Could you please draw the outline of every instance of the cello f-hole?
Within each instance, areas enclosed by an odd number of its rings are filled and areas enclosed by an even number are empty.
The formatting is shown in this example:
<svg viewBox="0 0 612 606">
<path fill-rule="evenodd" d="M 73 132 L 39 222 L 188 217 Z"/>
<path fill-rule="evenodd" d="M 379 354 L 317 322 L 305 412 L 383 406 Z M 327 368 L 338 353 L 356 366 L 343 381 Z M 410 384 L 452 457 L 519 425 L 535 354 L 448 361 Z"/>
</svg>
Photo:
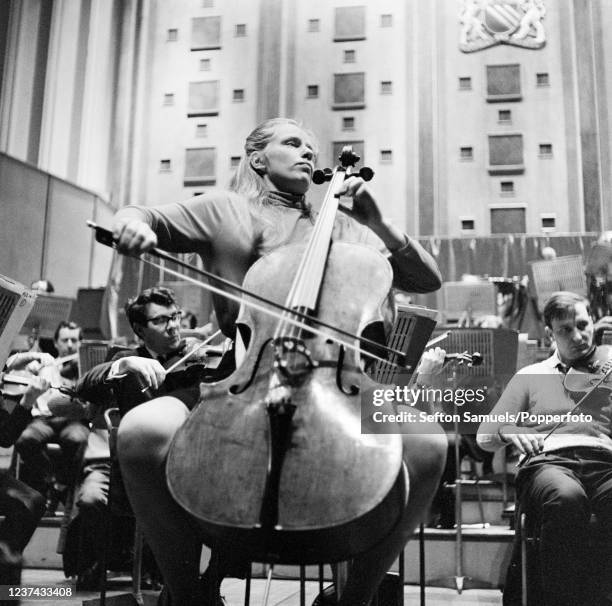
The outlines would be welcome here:
<svg viewBox="0 0 612 606">
<path fill-rule="evenodd" d="M 259 351 L 249 377 L 242 385 L 238 384 L 231 385 L 228 390 L 230 394 L 234 395 L 238 395 L 242 393 L 250 387 L 256 375 L 258 370 L 265 350 L 267 345 L 273 339 L 269 339 Z"/>
<path fill-rule="evenodd" d="M 348 388 L 344 386 L 342 381 L 343 367 L 344 365 L 345 351 L 342 345 L 339 349 L 338 358 L 336 368 L 336 382 L 337 386 L 342 393 L 346 395 L 353 396 L 358 394 L 360 390 L 359 387 L 352 383 Z"/>
</svg>

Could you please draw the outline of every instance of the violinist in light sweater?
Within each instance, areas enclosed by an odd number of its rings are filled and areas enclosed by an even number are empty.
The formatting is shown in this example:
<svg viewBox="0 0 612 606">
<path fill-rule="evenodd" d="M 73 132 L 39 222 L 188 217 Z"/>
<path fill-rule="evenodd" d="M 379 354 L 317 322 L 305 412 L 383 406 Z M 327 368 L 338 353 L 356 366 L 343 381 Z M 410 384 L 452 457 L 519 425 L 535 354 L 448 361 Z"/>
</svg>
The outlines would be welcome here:
<svg viewBox="0 0 612 606">
<path fill-rule="evenodd" d="M 530 604 L 547 606 L 612 605 L 611 577 L 612 565 L 612 405 L 609 389 L 596 389 L 575 406 L 585 394 L 586 383 L 576 369 L 593 373 L 601 372 L 606 361 L 612 359 L 612 347 L 593 345 L 593 324 L 587 299 L 570 292 L 559 292 L 552 295 L 543 308 L 546 332 L 554 341 L 557 349 L 548 359 L 521 369 L 511 380 L 490 415 L 490 421 L 480 425 L 477 442 L 483 448 L 490 451 L 507 446 L 515 448 L 523 457 L 516 484 L 519 511 L 527 514 L 528 524 L 539 537 L 539 567 L 528 571 Z M 503 604 L 513 606 L 521 604 L 520 565 L 520 545 L 517 538 L 507 576 Z M 597 515 L 603 552 L 597 558 L 587 551 L 587 532 L 592 513 Z M 597 582 L 588 582 L 588 573 L 594 573 Z"/>
</svg>

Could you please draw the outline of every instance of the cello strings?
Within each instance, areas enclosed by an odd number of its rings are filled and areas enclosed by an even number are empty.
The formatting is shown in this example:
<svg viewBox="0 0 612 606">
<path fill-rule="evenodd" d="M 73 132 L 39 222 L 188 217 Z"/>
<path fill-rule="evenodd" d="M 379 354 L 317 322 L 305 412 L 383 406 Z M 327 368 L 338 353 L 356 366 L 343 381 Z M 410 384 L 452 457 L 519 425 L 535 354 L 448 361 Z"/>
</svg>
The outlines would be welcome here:
<svg viewBox="0 0 612 606">
<path fill-rule="evenodd" d="M 285 303 L 285 308 L 290 310 L 297 309 L 313 309 L 321 288 L 325 262 L 329 251 L 333 226 L 333 220 L 337 211 L 338 201 L 334 194 L 334 190 L 337 189 L 337 182 L 344 181 L 345 172 L 336 167 L 333 172 L 332 177 L 322 204 L 313 230 L 308 240 L 305 251 L 302 255 Z M 290 326 L 289 335 L 299 340 L 303 327 Z M 281 320 L 277 326 L 274 337 L 279 338 L 287 329 Z M 289 317 L 288 313 L 284 313 L 283 318 Z"/>
</svg>

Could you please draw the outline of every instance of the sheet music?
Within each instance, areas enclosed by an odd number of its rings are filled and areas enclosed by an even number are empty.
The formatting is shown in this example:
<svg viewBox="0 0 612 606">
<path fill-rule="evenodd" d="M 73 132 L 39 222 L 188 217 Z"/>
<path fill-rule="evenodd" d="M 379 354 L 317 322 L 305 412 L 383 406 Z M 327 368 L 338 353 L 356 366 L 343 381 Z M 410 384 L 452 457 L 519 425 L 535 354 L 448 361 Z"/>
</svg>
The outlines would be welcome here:
<svg viewBox="0 0 612 606">
<path fill-rule="evenodd" d="M 398 305 L 396 317 L 387 342 L 387 346 L 406 353 L 407 374 L 412 375 L 436 325 L 437 311 L 414 305 Z M 372 373 L 372 377 L 376 382 L 388 384 L 393 383 L 400 371 L 392 359 L 388 362 L 377 361 Z"/>
<path fill-rule="evenodd" d="M 35 292 L 31 291 L 21 284 L 5 276 L 0 275 L 0 368 L 3 367 L 10 353 L 12 342 L 19 332 L 32 309 L 37 296 Z"/>
</svg>

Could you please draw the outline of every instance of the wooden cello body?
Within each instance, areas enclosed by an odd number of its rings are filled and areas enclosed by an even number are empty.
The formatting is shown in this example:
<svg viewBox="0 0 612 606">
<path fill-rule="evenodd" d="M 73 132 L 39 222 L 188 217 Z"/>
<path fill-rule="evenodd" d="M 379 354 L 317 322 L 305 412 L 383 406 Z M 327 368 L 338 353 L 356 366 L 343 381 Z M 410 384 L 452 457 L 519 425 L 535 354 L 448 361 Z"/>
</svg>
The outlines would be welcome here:
<svg viewBox="0 0 612 606">
<path fill-rule="evenodd" d="M 208 545 L 222 545 L 251 560 L 290 563 L 332 562 L 346 560 L 372 548 L 394 529 L 406 503 L 407 483 L 402 464 L 402 447 L 400 434 L 365 434 L 361 432 L 361 393 L 375 384 L 361 370 L 359 355 L 331 338 L 324 338 L 303 327 L 298 333 L 278 331 L 277 321 L 242 306 L 237 323 L 250 333 L 245 361 L 224 381 L 202 385 L 200 402 L 173 440 L 167 463 L 168 486 L 175 500 L 197 519 Z M 325 271 L 317 294 L 316 318 L 360 336 L 366 326 L 383 318 L 392 280 L 392 268 L 384 256 L 366 245 L 338 242 L 330 245 L 325 257 Z M 273 301 L 290 302 L 307 244 L 290 244 L 265 255 L 250 268 L 242 286 Z"/>
</svg>

